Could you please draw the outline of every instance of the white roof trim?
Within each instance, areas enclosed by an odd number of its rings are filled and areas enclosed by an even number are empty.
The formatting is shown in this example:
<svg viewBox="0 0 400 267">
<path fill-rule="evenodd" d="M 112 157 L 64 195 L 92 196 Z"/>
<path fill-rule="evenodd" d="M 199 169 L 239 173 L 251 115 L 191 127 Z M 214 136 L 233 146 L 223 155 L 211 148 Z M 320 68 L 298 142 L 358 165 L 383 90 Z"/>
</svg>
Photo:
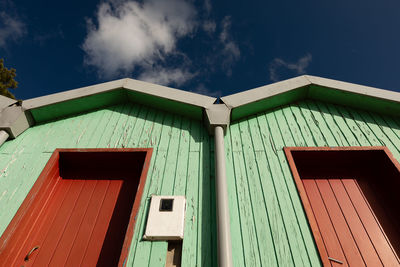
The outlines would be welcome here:
<svg viewBox="0 0 400 267">
<path fill-rule="evenodd" d="M 207 107 L 215 102 L 218 98 L 211 97 L 204 95 L 200 94 L 167 87 L 145 82 L 137 80 L 129 79 L 125 79 L 124 89 L 125 89 L 134 91 L 167 99 L 188 104 L 201 107 Z"/>
<path fill-rule="evenodd" d="M 30 99 L 24 100 L 22 105 L 24 109 L 29 110 L 70 100 L 77 99 L 92 95 L 120 89 L 124 89 L 166 99 L 200 107 L 207 107 L 215 102 L 216 98 L 176 89 L 127 78 L 89 86 L 67 91 Z"/>
<path fill-rule="evenodd" d="M 17 100 L 1 95 L 0 96 L 0 111 L 9 106 L 18 102 Z"/>
<path fill-rule="evenodd" d="M 265 99 L 299 88 L 311 85 L 316 85 L 342 91 L 381 99 L 396 102 L 400 102 L 400 93 L 372 87 L 334 80 L 307 75 L 303 75 L 298 77 L 256 88 L 223 97 L 221 99 L 229 108 L 233 109 L 242 106 Z"/>
<path fill-rule="evenodd" d="M 315 76 L 304 75 L 310 82 L 312 84 L 334 89 L 339 90 L 346 92 L 358 94 L 372 97 L 396 102 L 400 102 L 400 93 L 383 89 L 360 85 L 352 83 L 344 82 L 336 80 L 328 79 Z"/>
<path fill-rule="evenodd" d="M 241 92 L 235 94 L 222 97 L 221 100 L 230 108 L 235 108 L 277 95 L 302 87 L 312 84 L 305 76 L 298 77 L 282 81 L 268 85 L 259 87 L 245 91 Z"/>
</svg>

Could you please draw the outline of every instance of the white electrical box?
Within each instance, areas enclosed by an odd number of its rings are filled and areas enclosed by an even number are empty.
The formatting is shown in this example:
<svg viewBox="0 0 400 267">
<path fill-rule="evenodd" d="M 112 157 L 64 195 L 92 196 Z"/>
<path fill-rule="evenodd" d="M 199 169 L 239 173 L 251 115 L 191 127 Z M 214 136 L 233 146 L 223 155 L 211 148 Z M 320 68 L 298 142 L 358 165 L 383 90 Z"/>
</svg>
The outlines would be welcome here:
<svg viewBox="0 0 400 267">
<path fill-rule="evenodd" d="M 147 240 L 179 240 L 183 239 L 184 231 L 184 227 L 185 209 L 186 201 L 184 196 L 158 196 L 152 195 L 145 233 L 143 238 Z"/>
</svg>

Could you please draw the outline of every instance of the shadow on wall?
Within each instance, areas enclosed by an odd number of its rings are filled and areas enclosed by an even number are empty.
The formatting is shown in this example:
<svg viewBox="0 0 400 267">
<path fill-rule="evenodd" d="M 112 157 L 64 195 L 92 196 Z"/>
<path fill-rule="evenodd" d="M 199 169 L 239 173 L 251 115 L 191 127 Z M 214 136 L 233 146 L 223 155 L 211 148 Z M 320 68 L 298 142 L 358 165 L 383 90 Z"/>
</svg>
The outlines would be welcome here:
<svg viewBox="0 0 400 267">
<path fill-rule="evenodd" d="M 355 108 L 352 108 L 334 104 L 313 100 L 306 100 L 300 101 L 292 104 L 292 106 L 309 109 L 313 111 L 320 112 L 324 116 L 332 114 L 332 115 L 342 117 L 345 119 L 355 120 L 361 122 L 369 123 L 381 126 L 387 126 L 394 129 L 400 129 L 400 119 L 392 116 L 383 114 L 379 114 L 375 112 L 367 111 Z"/>
<path fill-rule="evenodd" d="M 175 128 L 173 121 L 169 124 L 165 124 L 164 119 L 165 110 L 158 109 L 144 105 L 135 104 L 135 103 L 126 102 L 126 103 L 113 106 L 106 107 L 107 110 L 114 112 L 118 112 L 122 114 L 136 117 L 145 121 L 151 121 L 156 124 L 162 124 L 160 125 L 170 126 L 171 128 Z M 201 135 L 195 134 L 190 129 L 181 129 L 183 130 L 187 130 L 193 139 L 197 142 L 201 142 Z M 123 105 L 128 105 L 132 108 L 128 109 L 120 109 L 116 110 L 117 107 Z M 137 112 L 132 112 L 134 105 L 139 107 Z M 187 119 L 192 120 L 189 116 Z M 201 122 L 202 126 L 204 124 Z M 186 116 L 181 116 L 184 117 Z"/>
<path fill-rule="evenodd" d="M 200 238 L 201 249 L 200 253 L 202 257 L 200 263 L 205 267 L 204 263 L 211 264 L 210 266 L 217 266 L 217 238 L 216 215 L 216 206 L 215 183 L 214 154 L 214 137 L 212 136 L 205 135 L 205 138 L 209 138 L 209 142 L 202 142 L 203 158 L 202 156 L 204 170 L 209 169 L 209 171 L 203 171 L 203 174 L 199 182 L 202 183 L 202 202 L 198 204 L 202 211 L 201 225 L 199 225 L 199 230 L 202 234 L 197 238 Z M 206 154 L 205 151 L 209 151 L 209 155 Z M 210 259 L 208 263 L 206 259 Z"/>
</svg>

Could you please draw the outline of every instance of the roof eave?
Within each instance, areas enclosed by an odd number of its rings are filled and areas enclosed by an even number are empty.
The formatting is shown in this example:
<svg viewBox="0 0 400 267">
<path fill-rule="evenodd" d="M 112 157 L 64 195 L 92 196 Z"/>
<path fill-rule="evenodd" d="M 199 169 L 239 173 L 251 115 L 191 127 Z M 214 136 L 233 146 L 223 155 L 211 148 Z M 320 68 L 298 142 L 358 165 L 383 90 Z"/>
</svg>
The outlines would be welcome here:
<svg viewBox="0 0 400 267">
<path fill-rule="evenodd" d="M 30 99 L 23 101 L 22 106 L 24 110 L 29 110 L 36 122 L 47 121 L 56 118 L 86 111 L 105 106 L 129 101 L 143 103 L 148 105 L 157 104 L 156 108 L 166 109 L 177 113 L 181 112 L 188 116 L 192 116 L 200 119 L 202 115 L 202 109 L 212 105 L 216 100 L 216 98 L 158 85 L 126 78 L 118 80 L 81 88 Z"/>
<path fill-rule="evenodd" d="M 352 107 L 375 111 L 387 114 L 400 115 L 400 93 L 361 85 L 306 75 L 298 77 L 253 89 L 228 96 L 220 98 L 231 110 L 231 119 L 232 121 L 280 106 L 285 105 L 307 98 L 319 100 L 336 104 L 340 104 Z"/>
</svg>

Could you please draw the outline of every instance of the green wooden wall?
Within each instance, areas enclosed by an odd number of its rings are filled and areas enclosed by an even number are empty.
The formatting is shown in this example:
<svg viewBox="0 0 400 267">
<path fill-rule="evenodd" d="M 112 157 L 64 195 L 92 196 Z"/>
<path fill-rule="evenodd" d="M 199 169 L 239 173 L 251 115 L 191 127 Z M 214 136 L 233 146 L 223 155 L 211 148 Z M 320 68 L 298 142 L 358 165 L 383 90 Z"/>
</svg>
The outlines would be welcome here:
<svg viewBox="0 0 400 267">
<path fill-rule="evenodd" d="M 284 146 L 328 146 L 332 147 L 341 146 L 387 146 L 396 158 L 400 160 L 400 119 L 397 118 L 310 100 L 305 100 L 297 103 L 267 111 L 232 123 L 225 139 L 227 162 L 227 170 L 232 240 L 232 246 L 235 266 L 321 266 L 315 245 L 283 150 Z"/>
<path fill-rule="evenodd" d="M 174 195 L 186 195 L 187 204 L 182 262 L 184 266 L 215 266 L 216 261 L 215 232 L 215 200 L 211 192 L 214 192 L 213 160 L 210 139 L 201 122 L 138 105 L 128 104 L 120 104 L 114 106 L 34 126 L 14 140 L 6 142 L 0 149 L 0 234 L 2 234 L 42 170 L 55 148 L 140 148 L 154 147 L 153 155 L 135 228 L 135 232 L 126 266 L 165 266 L 167 242 L 156 242 L 142 241 L 149 202 L 151 194 Z"/>
<path fill-rule="evenodd" d="M 34 126 L 14 140 L 6 142 L 0 149 L 0 235 L 4 231 L 43 168 L 55 148 L 153 147 L 154 151 L 136 226 L 135 233 L 126 266 L 164 266 L 168 243 L 141 241 L 151 194 L 162 194 L 187 195 L 187 208 L 182 260 L 183 266 L 216 266 L 214 171 L 214 159 L 212 137 L 208 136 L 201 122 L 138 105 L 121 104 L 106 108 Z M 233 255 L 235 266 L 320 266 L 318 254 L 294 183 L 282 149 L 286 146 L 387 146 L 398 161 L 400 157 L 400 119 L 311 100 L 307 100 L 261 113 L 232 123 L 225 138 Z"/>
</svg>

